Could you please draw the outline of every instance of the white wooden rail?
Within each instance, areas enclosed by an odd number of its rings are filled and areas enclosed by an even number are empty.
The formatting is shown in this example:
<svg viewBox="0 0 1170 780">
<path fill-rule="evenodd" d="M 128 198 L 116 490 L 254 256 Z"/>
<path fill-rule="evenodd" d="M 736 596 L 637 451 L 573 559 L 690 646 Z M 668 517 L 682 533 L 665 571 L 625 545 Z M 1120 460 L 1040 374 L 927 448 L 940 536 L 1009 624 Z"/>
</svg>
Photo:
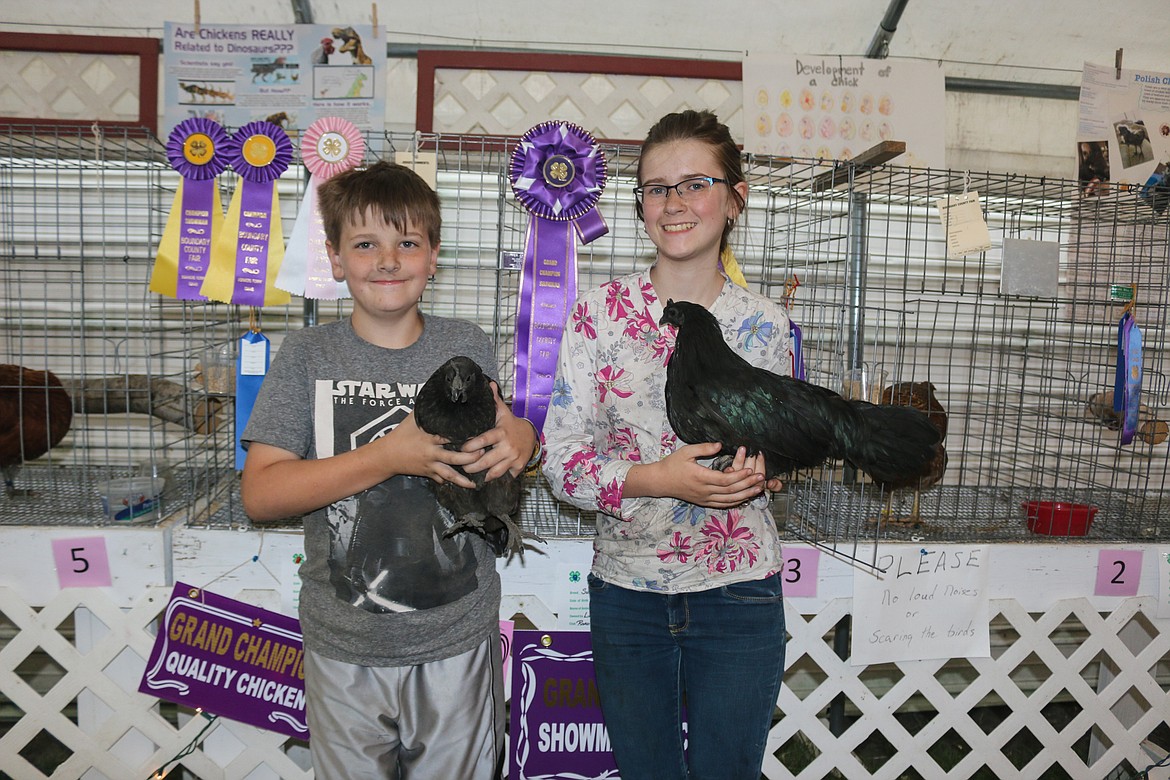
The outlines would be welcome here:
<svg viewBox="0 0 1170 780">
<path fill-rule="evenodd" d="M 1097 545 L 991 545 L 991 658 L 908 661 L 860 668 L 838 657 L 831 640 L 836 626 L 851 610 L 851 582 L 858 569 L 823 555 L 816 597 L 788 599 L 788 667 L 763 773 L 768 780 L 822 778 L 834 771 L 847 778 L 938 778 L 1067 776 L 1087 780 L 1135 776 L 1168 750 L 1148 740 L 1170 715 L 1170 620 L 1158 618 L 1158 549 L 1147 550 L 1139 597 L 1109 598 L 1092 596 Z M 159 701 L 137 692 L 158 619 L 176 579 L 271 609 L 286 609 L 293 597 L 291 557 L 301 545 L 299 533 L 180 529 L 64 529 L 0 528 L 7 566 L 0 576 L 0 700 L 11 702 L 0 738 L 0 772 L 14 780 L 148 778 L 192 741 L 207 723 L 200 715 L 161 707 Z M 313 776 L 304 744 L 219 717 L 192 753 L 170 768 L 173 777 L 307 780 Z M 567 566 L 588 566 L 588 540 L 554 540 L 519 564 L 500 564 L 506 591 L 501 613 L 543 629 L 557 628 L 559 580 Z M 52 539 L 98 536 L 106 540 L 113 585 L 101 588 L 58 588 L 50 548 Z M 845 728 L 834 736 L 826 713 L 837 696 L 845 697 Z M 1072 720 L 1051 722 L 1048 709 L 1054 702 L 1074 703 Z M 35 768 L 48 744 L 62 758 L 50 774 Z M 990 724 L 976 714 L 990 704 L 1007 705 L 1001 722 Z M 874 742 L 883 743 L 889 757 L 878 767 L 869 755 Z M 794 739 L 808 748 L 803 763 L 792 759 Z M 943 742 L 952 747 L 951 757 L 935 758 Z M 1149 777 L 1166 778 L 1170 773 L 1158 768 Z M 1029 760 L 1019 760 L 1021 739 Z"/>
</svg>

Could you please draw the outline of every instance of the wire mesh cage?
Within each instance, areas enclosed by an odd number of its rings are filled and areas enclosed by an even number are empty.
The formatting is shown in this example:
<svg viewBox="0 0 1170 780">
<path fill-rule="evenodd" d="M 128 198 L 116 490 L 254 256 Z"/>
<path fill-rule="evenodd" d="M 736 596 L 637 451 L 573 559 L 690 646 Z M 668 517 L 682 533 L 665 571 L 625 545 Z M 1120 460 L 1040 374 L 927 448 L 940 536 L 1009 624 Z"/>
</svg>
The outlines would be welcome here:
<svg viewBox="0 0 1170 780">
<path fill-rule="evenodd" d="M 928 490 L 900 489 L 887 495 L 841 462 L 793 475 L 772 503 L 784 533 L 858 556 L 862 545 L 882 539 L 989 540 L 1050 539 L 1028 533 L 1024 503 L 1057 502 L 1096 507 L 1089 538 L 1141 540 L 1166 539 L 1167 380 L 1165 326 L 1170 245 L 1166 211 L 1133 189 L 1086 195 L 1075 181 L 749 155 L 744 159 L 752 192 L 731 241 L 751 287 L 786 302 L 801 331 L 807 380 L 872 402 L 910 402 L 910 383 L 929 383 L 946 416 L 946 464 Z M 147 292 L 150 269 L 178 180 L 158 139 L 134 133 L 95 135 L 87 129 L 7 128 L 0 138 L 0 247 L 4 284 L 3 363 L 53 371 L 73 394 L 73 425 L 59 444 L 25 463 L 16 480 L 33 493 L 0 504 L 0 523 L 109 523 L 98 495 L 108 478 L 163 474 L 162 510 L 139 521 L 248 526 L 239 501 L 230 366 L 235 341 L 250 326 L 249 310 L 227 304 L 180 302 Z M 514 138 L 391 134 L 367 138 L 367 159 L 433 154 L 444 222 L 438 272 L 421 303 L 423 311 L 472 320 L 494 337 L 503 394 L 512 395 L 517 299 L 528 214 L 516 201 L 507 178 Z M 638 147 L 601 143 L 609 179 L 596 208 L 609 226 L 605 236 L 577 247 L 577 285 L 581 291 L 652 263 L 654 251 L 635 216 L 633 194 Z M 1113 404 L 1118 317 L 1127 304 L 1144 331 L 1142 407 L 1136 438 L 1122 446 Z M 936 201 L 963 192 L 978 193 L 991 240 L 989 249 L 950 257 Z M 588 536 L 595 516 L 556 501 L 540 476 L 530 479 L 521 522 L 543 536 Z M 277 352 L 286 331 L 346 315 L 346 304 L 294 299 L 287 306 L 265 307 L 260 325 Z M 285 236 L 289 234 L 306 182 L 296 164 L 278 182 Z M 225 200 L 236 184 L 230 171 L 218 179 Z M 1137 291 L 1134 301 L 1119 301 L 1116 290 Z"/>
<path fill-rule="evenodd" d="M 157 519 L 159 505 L 188 506 L 211 486 L 228 409 L 221 398 L 188 390 L 189 357 L 200 347 L 192 339 L 197 330 L 214 331 L 216 313 L 166 306 L 146 291 L 146 273 L 165 200 L 161 151 L 155 138 L 128 131 L 108 134 L 58 128 L 7 128 L 0 138 L 0 250 L 3 254 L 4 425 L 23 435 L 5 438 L 4 464 L 9 497 L 0 508 L 5 522 L 40 524 L 95 523 L 105 520 L 102 496 L 132 489 L 147 491 L 143 520 Z M 67 434 L 50 448 L 53 427 L 67 427 Z M 130 477 L 145 477 L 145 484 L 117 482 Z M 46 379 L 42 372 L 51 372 L 61 385 Z"/>
<path fill-rule="evenodd" d="M 786 495 L 794 532 L 818 541 L 848 543 L 859 539 L 1007 540 L 1085 535 L 1098 539 L 1163 539 L 1168 534 L 1166 503 L 1166 269 L 1170 255 L 1165 208 L 1129 188 L 1088 196 L 1076 181 L 885 166 L 793 164 L 778 168 L 773 160 L 760 160 L 752 167 L 768 200 L 766 261 L 760 275 L 767 292 L 800 279 L 790 310 L 806 335 L 808 379 L 844 394 L 859 390 L 874 402 L 909 403 L 923 409 L 930 389 L 937 419 L 944 421 L 946 461 L 928 490 L 902 489 L 886 495 L 845 468 L 798 475 Z M 1114 403 L 1119 315 L 1131 310 L 1144 331 L 1141 412 L 1134 441 L 1122 445 Z M 991 245 L 984 251 L 951 256 L 937 201 L 965 193 L 978 194 Z"/>
</svg>

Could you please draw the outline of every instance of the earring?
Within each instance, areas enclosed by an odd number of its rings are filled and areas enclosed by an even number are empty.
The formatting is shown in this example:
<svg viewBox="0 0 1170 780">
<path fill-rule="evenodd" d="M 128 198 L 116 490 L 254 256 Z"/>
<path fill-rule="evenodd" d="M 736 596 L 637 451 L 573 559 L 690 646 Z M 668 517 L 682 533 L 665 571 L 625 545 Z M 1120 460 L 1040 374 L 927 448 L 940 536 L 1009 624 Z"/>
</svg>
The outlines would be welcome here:
<svg viewBox="0 0 1170 780">
<path fill-rule="evenodd" d="M 435 274 L 430 274 L 428 278 L 428 282 L 431 282 L 435 281 Z"/>
</svg>

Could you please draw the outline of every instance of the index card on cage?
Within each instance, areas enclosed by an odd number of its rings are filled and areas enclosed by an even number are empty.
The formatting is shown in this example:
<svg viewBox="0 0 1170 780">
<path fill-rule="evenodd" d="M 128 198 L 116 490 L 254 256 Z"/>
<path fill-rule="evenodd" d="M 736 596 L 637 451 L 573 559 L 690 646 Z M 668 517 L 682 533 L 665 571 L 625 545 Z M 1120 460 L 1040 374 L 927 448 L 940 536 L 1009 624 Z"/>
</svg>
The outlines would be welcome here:
<svg viewBox="0 0 1170 780">
<path fill-rule="evenodd" d="M 942 226 L 946 235 L 947 249 L 947 259 L 954 259 L 973 253 L 983 251 L 991 247 L 990 235 L 982 214 L 978 192 L 966 192 L 959 195 L 952 195 L 936 200 Z"/>
<path fill-rule="evenodd" d="M 396 151 L 395 156 L 395 163 L 412 169 L 430 185 L 432 189 L 437 190 L 437 154 L 433 152 L 403 151 Z"/>
</svg>

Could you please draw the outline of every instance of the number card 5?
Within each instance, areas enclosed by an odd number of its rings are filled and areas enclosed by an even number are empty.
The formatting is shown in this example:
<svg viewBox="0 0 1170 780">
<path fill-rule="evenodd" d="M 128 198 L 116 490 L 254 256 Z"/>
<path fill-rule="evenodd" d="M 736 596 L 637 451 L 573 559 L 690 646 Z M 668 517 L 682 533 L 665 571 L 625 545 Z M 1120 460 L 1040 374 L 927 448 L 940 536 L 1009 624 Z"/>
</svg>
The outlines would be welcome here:
<svg viewBox="0 0 1170 780">
<path fill-rule="evenodd" d="M 112 585 L 108 556 L 104 537 L 94 537 L 67 539 L 53 539 L 51 543 L 60 587 L 100 587 Z"/>
</svg>

